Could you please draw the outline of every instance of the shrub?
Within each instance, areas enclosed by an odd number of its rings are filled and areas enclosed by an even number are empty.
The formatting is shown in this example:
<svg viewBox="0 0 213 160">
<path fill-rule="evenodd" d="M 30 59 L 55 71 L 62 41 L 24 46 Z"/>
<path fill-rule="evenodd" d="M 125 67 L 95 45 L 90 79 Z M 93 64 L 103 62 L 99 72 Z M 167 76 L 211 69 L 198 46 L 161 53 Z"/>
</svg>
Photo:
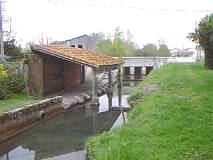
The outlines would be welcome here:
<svg viewBox="0 0 213 160">
<path fill-rule="evenodd" d="M 13 93 L 20 93 L 25 88 L 25 84 L 23 76 L 14 74 L 10 75 L 9 75 L 6 83 L 8 87 L 9 90 Z"/>
<path fill-rule="evenodd" d="M 0 100 L 6 99 L 10 97 L 10 93 L 8 89 L 6 88 L 0 87 Z"/>
<path fill-rule="evenodd" d="M 198 26 L 198 28 L 196 28 L 194 32 L 190 33 L 189 32 L 188 38 L 192 39 L 192 41 L 197 42 L 199 43 L 201 47 L 203 47 L 205 53 L 204 66 L 208 69 L 213 69 L 213 35 L 213 13 L 210 14 L 206 16 L 202 19 L 201 20 Z"/>
<path fill-rule="evenodd" d="M 7 87 L 6 83 L 8 76 L 7 69 L 6 71 L 2 64 L 0 64 L 0 100 L 2 100 L 7 98 L 11 95 L 9 94 L 8 85 Z"/>
<path fill-rule="evenodd" d="M 7 70 L 4 69 L 3 64 L 0 64 L 0 81 L 4 80 L 3 79 L 8 77 Z"/>
</svg>

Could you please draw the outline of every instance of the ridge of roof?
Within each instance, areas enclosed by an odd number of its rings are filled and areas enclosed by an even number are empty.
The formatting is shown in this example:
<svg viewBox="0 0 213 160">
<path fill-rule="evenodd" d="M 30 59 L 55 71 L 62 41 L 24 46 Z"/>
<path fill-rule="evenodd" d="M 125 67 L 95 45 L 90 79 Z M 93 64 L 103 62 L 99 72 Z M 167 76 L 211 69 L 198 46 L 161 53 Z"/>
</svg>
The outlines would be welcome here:
<svg viewBox="0 0 213 160">
<path fill-rule="evenodd" d="M 69 39 L 63 41 L 66 42 L 64 41 L 68 41 L 76 39 L 83 37 L 85 37 L 85 36 L 90 38 L 96 40 L 96 38 L 89 36 L 86 34 L 83 35 Z"/>
</svg>

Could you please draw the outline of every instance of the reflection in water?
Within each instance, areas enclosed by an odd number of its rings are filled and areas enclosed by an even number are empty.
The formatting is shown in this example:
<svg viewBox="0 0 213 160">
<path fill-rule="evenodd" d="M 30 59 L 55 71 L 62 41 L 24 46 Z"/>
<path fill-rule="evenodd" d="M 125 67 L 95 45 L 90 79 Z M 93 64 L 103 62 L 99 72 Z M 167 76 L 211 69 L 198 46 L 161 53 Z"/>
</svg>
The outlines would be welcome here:
<svg viewBox="0 0 213 160">
<path fill-rule="evenodd" d="M 73 110 L 62 114 L 50 120 L 45 122 L 22 134 L 16 137 L 11 139 L 4 143 L 0 144 L 0 160 L 39 160 L 43 159 L 48 160 L 83 160 L 85 155 L 85 151 L 78 151 L 83 149 L 85 142 L 89 137 L 93 135 L 110 129 L 120 114 L 120 111 L 108 111 L 108 102 L 107 95 L 103 95 L 103 96 L 99 98 L 100 105 L 99 109 L 99 113 L 90 107 L 86 105 L 77 107 Z M 122 93 L 122 103 L 123 107 L 128 107 L 127 98 L 131 92 L 133 88 L 139 82 L 128 82 L 132 85 L 124 85 L 126 82 L 123 82 Z M 117 106 L 118 100 L 117 88 L 115 87 L 113 91 L 113 106 Z"/>
<path fill-rule="evenodd" d="M 145 75 L 123 75 L 123 79 L 122 77 L 123 81 L 140 81 L 144 79 L 145 77 Z"/>
<path fill-rule="evenodd" d="M 135 86 L 139 84 L 139 82 L 127 81 L 123 81 L 125 82 L 122 82 L 123 87 L 128 86 L 134 87 Z"/>
<path fill-rule="evenodd" d="M 84 144 L 87 138 L 93 135 L 101 132 L 105 130 L 109 130 L 119 115 L 119 112 L 113 112 L 93 113 L 88 114 L 87 109 L 83 108 L 67 112 L 44 123 L 38 126 L 23 134 L 16 137 L 0 145 L 0 155 L 5 154 L 0 160 L 38 160 L 42 159 L 56 156 L 60 155 L 69 156 L 69 160 L 73 154 L 69 154 L 72 152 L 83 149 Z"/>
<path fill-rule="evenodd" d="M 107 97 L 106 93 L 105 95 L 104 95 L 100 97 L 99 98 L 99 103 L 101 104 L 99 108 L 99 112 L 104 112 L 108 110 L 108 101 L 106 101 Z M 127 108 L 131 106 L 128 104 L 127 97 L 128 99 L 129 95 L 122 95 L 122 106 L 125 108 Z M 112 107 L 118 107 L 118 96 L 114 94 L 112 100 Z"/>
</svg>

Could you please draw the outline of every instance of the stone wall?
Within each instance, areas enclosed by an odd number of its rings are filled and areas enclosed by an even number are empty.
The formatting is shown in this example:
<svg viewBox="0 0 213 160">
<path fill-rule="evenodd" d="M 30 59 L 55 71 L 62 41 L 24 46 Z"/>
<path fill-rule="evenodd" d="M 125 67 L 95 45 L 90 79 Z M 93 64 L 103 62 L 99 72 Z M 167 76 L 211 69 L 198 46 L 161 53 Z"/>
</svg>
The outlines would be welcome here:
<svg viewBox="0 0 213 160">
<path fill-rule="evenodd" d="M 39 122 L 40 122 L 62 112 L 62 98 L 63 97 L 60 96 L 48 99 L 47 99 L 40 101 L 37 103 L 32 104 L 7 112 L 4 113 L 0 115 L 0 142 L 18 134 L 28 129 Z"/>
</svg>

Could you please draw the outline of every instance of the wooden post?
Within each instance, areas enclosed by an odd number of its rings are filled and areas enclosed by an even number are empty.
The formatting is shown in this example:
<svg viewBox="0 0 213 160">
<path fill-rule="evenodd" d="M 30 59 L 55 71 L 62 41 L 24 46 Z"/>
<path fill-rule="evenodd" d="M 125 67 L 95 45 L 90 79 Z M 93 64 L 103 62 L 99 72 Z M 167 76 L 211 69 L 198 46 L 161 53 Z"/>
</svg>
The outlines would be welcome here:
<svg viewBox="0 0 213 160">
<path fill-rule="evenodd" d="M 38 55 L 31 55 L 29 56 L 28 73 L 28 80 L 29 94 L 36 96 L 39 98 L 42 98 L 43 96 L 43 65 L 43 60 L 41 57 L 40 59 Z"/>
<path fill-rule="evenodd" d="M 44 88 L 43 83 L 43 59 L 42 58 L 38 58 L 37 68 L 38 68 L 37 72 L 38 70 L 37 75 L 37 80 L 38 85 L 37 88 L 38 86 L 37 90 L 38 88 L 37 93 L 38 98 L 42 98 L 44 96 L 43 92 L 44 90 L 43 86 Z"/>
<path fill-rule="evenodd" d="M 92 68 L 92 95 L 91 106 L 96 107 L 100 106 L 99 105 L 99 101 L 97 93 L 97 84 L 96 80 L 97 82 L 96 77 L 96 69 L 94 68 Z"/>
<path fill-rule="evenodd" d="M 108 90 L 107 94 L 108 98 L 108 102 L 109 110 L 113 109 L 112 108 L 112 99 L 113 95 L 112 86 L 112 78 L 111 69 L 108 73 Z"/>
<path fill-rule="evenodd" d="M 26 64 L 24 64 L 24 75 L 25 87 L 25 91 L 28 95 L 29 93 L 29 83 L 28 85 L 29 80 L 29 76 L 28 73 L 29 75 L 28 70 L 28 65 Z"/>
<path fill-rule="evenodd" d="M 118 86 L 117 84 L 118 92 L 118 105 L 120 108 L 121 113 L 122 115 L 124 125 L 126 122 L 125 123 L 125 119 L 122 103 L 122 85 L 121 70 L 121 64 L 119 64 L 118 73 Z"/>
<path fill-rule="evenodd" d="M 118 107 L 119 105 L 122 109 L 121 105 L 122 107 L 122 92 L 121 94 L 122 90 L 122 85 L 121 74 L 121 70 L 119 67 L 118 72 L 118 86 L 117 84 L 118 92 Z"/>
<path fill-rule="evenodd" d="M 85 66 L 83 65 L 81 65 L 81 83 L 80 81 L 81 84 L 85 82 Z"/>
</svg>

